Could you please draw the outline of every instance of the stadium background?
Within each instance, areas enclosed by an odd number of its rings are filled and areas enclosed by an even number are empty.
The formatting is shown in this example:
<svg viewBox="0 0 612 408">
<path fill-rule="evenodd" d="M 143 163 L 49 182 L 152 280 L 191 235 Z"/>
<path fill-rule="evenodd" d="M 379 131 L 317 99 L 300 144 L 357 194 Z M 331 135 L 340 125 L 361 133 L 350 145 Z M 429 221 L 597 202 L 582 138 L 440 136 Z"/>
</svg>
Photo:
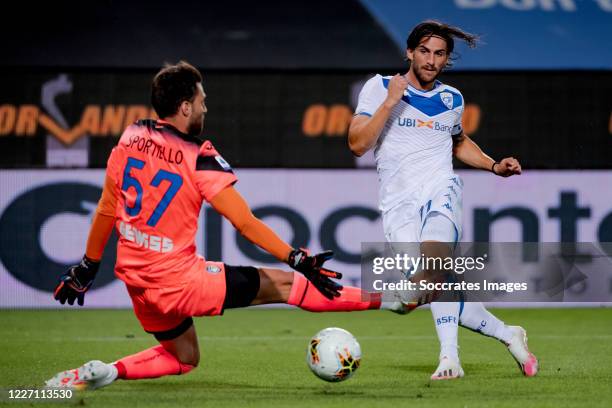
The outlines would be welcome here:
<svg viewBox="0 0 612 408">
<path fill-rule="evenodd" d="M 232 2 L 232 8 L 221 2 L 188 1 L 169 11 L 167 2 L 63 2 L 42 4 L 31 10 L 27 4 L 18 4 L 13 16 L 15 25 L 2 25 L 0 34 L 5 40 L 0 71 L 0 308 L 58 308 L 49 295 L 58 275 L 82 256 L 90 217 L 101 189 L 106 158 L 126 124 L 150 115 L 149 86 L 151 78 L 165 61 L 187 60 L 203 70 L 209 111 L 204 133 L 234 167 L 239 178 L 238 188 L 261 216 L 294 245 L 335 250 L 337 255 L 331 266 L 346 273 L 345 282 L 358 283 L 360 242 L 384 240 L 377 204 L 377 181 L 371 155 L 355 160 L 347 149 L 346 134 L 361 84 L 374 73 L 391 74 L 405 71 L 403 56 L 408 30 L 422 19 L 436 18 L 483 35 L 481 46 L 473 51 L 458 45 L 459 60 L 441 79 L 461 89 L 467 103 L 464 124 L 467 132 L 494 158 L 517 156 L 526 172 L 521 177 L 502 179 L 457 165 L 466 184 L 464 210 L 464 240 L 612 242 L 612 53 L 605 38 L 612 38 L 612 3 L 607 0 L 439 0 L 419 3 L 398 1 L 312 0 L 305 2 Z M 234 264 L 274 264 L 270 258 L 237 236 L 229 225 L 207 208 L 202 215 L 198 246 L 207 257 Z M 106 251 L 103 271 L 88 299 L 86 307 L 130 307 L 124 287 L 112 277 L 113 250 Z M 588 298 L 588 284 L 581 292 Z"/>
</svg>

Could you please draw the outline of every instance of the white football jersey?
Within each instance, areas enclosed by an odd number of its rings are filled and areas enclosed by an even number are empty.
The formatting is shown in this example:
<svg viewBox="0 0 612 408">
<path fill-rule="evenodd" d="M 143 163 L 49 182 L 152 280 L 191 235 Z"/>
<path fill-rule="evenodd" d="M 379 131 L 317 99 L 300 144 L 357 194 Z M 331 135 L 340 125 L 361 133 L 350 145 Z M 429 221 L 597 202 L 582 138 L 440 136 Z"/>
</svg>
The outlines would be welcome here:
<svg viewBox="0 0 612 408">
<path fill-rule="evenodd" d="M 422 199 L 421 194 L 433 184 L 446 184 L 450 177 L 454 177 L 452 162 L 452 136 L 458 135 L 462 132 L 461 121 L 464 105 L 463 97 L 457 89 L 436 81 L 434 88 L 426 93 L 411 86 L 407 88 L 402 99 L 394 108 L 380 135 L 374 150 L 380 185 L 379 194 L 379 207 L 383 214 L 403 202 Z M 373 115 L 387 97 L 387 88 L 391 77 L 384 77 L 377 74 L 366 82 L 360 93 L 355 115 Z"/>
</svg>

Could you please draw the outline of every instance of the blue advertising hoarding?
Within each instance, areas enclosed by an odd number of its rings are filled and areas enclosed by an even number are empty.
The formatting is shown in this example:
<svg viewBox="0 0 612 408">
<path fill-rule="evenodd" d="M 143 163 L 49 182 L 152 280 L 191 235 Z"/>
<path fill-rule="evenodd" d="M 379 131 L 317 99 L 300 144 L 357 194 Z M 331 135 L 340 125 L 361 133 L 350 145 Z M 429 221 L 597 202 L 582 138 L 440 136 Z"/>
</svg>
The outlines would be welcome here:
<svg viewBox="0 0 612 408">
<path fill-rule="evenodd" d="M 407 35 L 415 25 L 426 19 L 434 19 L 454 25 L 481 36 L 481 45 L 472 51 L 462 44 L 455 48 L 461 56 L 454 69 L 464 70 L 505 69 L 612 69 L 612 0 L 432 0 L 423 2 L 400 0 L 360 0 L 363 4 L 385 29 L 401 49 L 405 49 Z"/>
</svg>

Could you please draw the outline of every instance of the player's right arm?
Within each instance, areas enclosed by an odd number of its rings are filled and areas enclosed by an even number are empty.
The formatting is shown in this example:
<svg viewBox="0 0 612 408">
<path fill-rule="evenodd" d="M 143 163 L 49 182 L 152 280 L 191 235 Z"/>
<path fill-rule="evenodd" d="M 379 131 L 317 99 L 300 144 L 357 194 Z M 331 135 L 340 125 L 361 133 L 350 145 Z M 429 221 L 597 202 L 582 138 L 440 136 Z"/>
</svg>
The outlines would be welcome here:
<svg viewBox="0 0 612 408">
<path fill-rule="evenodd" d="M 71 306 L 76 299 L 78 303 L 81 307 L 84 303 L 84 296 L 91 286 L 98 271 L 104 249 L 114 227 L 116 217 L 115 212 L 117 197 L 114 180 L 107 174 L 103 191 L 93 218 L 92 224 L 89 232 L 85 254 L 79 264 L 71 266 L 67 272 L 59 278 L 59 282 L 54 291 L 54 298 L 63 304 L 67 301 Z"/>
<path fill-rule="evenodd" d="M 115 151 L 114 149 L 108 161 L 105 181 L 100 199 L 93 218 L 88 237 L 85 254 L 79 264 L 71 266 L 66 273 L 59 277 L 59 282 L 54 291 L 54 299 L 63 304 L 67 302 L 72 306 L 76 300 L 79 305 L 83 306 L 85 293 L 89 290 L 94 280 L 99 268 L 104 249 L 114 227 L 116 218 L 116 209 L 118 198 L 118 191 L 115 179 Z"/>
<path fill-rule="evenodd" d="M 408 84 L 407 78 L 403 75 L 397 74 L 389 80 L 387 97 L 371 116 L 368 114 L 357 112 L 353 118 L 349 127 L 348 142 L 351 152 L 358 157 L 363 155 L 375 145 L 393 109 L 401 99 Z"/>
</svg>

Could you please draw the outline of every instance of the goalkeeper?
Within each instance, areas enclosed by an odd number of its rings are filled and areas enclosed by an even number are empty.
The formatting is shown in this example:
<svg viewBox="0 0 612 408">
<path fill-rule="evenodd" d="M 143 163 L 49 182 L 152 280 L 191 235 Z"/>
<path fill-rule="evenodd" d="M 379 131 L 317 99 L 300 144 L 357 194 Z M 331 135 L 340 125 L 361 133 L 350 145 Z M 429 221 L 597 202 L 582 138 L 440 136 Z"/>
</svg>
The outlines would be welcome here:
<svg viewBox="0 0 612 408">
<path fill-rule="evenodd" d="M 161 120 L 141 120 L 127 128 L 109 157 L 104 188 L 88 237 L 86 253 L 79 265 L 72 266 L 60 279 L 53 296 L 62 303 L 83 305 L 86 294 L 94 280 L 105 245 L 115 226 L 119 234 L 115 275 L 125 283 L 132 301 L 135 314 L 143 328 L 157 339 L 158 345 L 108 364 L 95 360 L 75 369 L 61 372 L 46 382 L 47 386 L 94 389 L 110 384 L 117 379 L 131 380 L 186 374 L 197 366 L 200 359 L 197 334 L 191 317 L 220 315 L 226 309 L 271 303 L 286 303 L 314 312 L 376 309 L 380 307 L 380 296 L 352 287 L 343 287 L 332 279 L 341 279 L 341 274 L 324 268 L 324 264 L 332 255 L 331 250 L 312 256 L 304 250 L 293 248 L 282 240 L 265 224 L 254 216 L 245 201 L 233 186 L 238 181 L 231 168 L 210 143 L 199 139 L 207 112 L 201 73 L 187 62 L 164 67 L 154 78 L 152 86 L 152 104 Z M 243 236 L 298 272 L 288 272 L 276 269 L 229 265 L 208 261 L 196 253 L 195 240 L 198 218 L 204 200 L 233 224 Z M 205 239 L 222 239 L 213 235 Z"/>
</svg>

